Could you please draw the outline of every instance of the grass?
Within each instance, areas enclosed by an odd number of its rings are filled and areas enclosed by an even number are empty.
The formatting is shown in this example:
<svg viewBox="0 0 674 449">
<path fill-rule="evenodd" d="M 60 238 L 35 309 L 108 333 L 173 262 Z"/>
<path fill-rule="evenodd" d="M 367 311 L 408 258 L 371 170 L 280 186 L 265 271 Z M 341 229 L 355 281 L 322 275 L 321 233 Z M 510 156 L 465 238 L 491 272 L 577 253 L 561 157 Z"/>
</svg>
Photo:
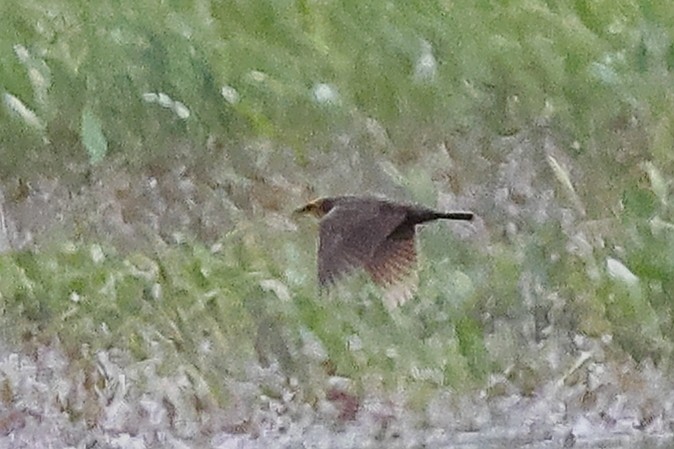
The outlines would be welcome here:
<svg viewBox="0 0 674 449">
<path fill-rule="evenodd" d="M 386 129 L 396 150 L 418 143 L 412 130 L 423 129 L 424 138 L 437 139 L 479 124 L 502 134 L 511 134 L 544 116 L 552 126 L 575 138 L 584 157 L 608 161 L 619 122 L 636 118 L 655 138 L 644 155 L 669 164 L 667 133 L 672 117 L 667 96 L 660 95 L 671 82 L 672 51 L 669 7 L 625 0 L 611 7 L 601 7 L 595 2 L 482 2 L 361 4 L 349 1 L 321 3 L 260 1 L 229 4 L 208 1 L 184 8 L 161 2 L 92 4 L 64 0 L 50 3 L 6 1 L 3 8 L 2 89 L 5 100 L 2 148 L 6 171 L 54 160 L 84 159 L 99 160 L 108 151 L 140 164 L 161 158 L 175 140 L 189 140 L 199 152 L 208 137 L 234 143 L 261 136 L 291 145 L 298 154 L 309 156 L 315 146 L 336 133 L 358 126 L 364 117 L 373 117 Z M 327 97 L 316 97 L 319 87 L 329 86 Z"/>
<path fill-rule="evenodd" d="M 545 327 L 600 338 L 611 334 L 618 349 L 638 360 L 649 358 L 668 367 L 671 359 L 672 304 L 667 299 L 671 265 L 666 258 L 638 261 L 649 248 L 642 248 L 645 239 L 654 244 L 648 229 L 623 240 L 626 262 L 639 277 L 635 281 L 600 252 L 586 254 L 560 253 L 567 238 L 557 225 L 536 229 L 536 238 L 521 248 L 502 244 L 475 252 L 470 242 L 447 241 L 442 230 L 429 229 L 422 233 L 421 287 L 417 299 L 389 313 L 376 290 L 358 278 L 339 294 L 326 298 L 317 294 L 313 277 L 296 277 L 298 273 L 313 272 L 312 246 L 297 233 L 286 233 L 281 240 L 273 230 L 254 226 L 246 231 L 229 233 L 211 250 L 196 242 L 161 247 L 155 254 L 121 254 L 95 243 L 64 243 L 43 250 L 3 254 L 0 258 L 3 280 L 0 286 L 5 337 L 18 344 L 31 338 L 56 338 L 75 353 L 84 345 L 94 351 L 113 347 L 130 351 L 138 361 L 160 356 L 163 369 L 187 367 L 202 378 L 219 401 L 226 405 L 230 394 L 222 381 L 222 375 L 245 380 L 248 366 L 277 362 L 286 376 L 302 379 L 310 396 L 326 375 L 333 374 L 349 377 L 362 387 L 425 392 L 446 388 L 471 389 L 484 384 L 491 372 L 499 372 L 524 360 L 523 370 L 545 373 L 536 342 Z M 494 348 L 495 339 L 508 347 L 506 352 Z M 669 244 L 669 234 L 664 234 L 659 245 Z"/>
<path fill-rule="evenodd" d="M 161 355 L 165 369 L 188 367 L 208 384 L 216 400 L 226 403 L 230 394 L 220 377 L 245 378 L 249 363 L 279 363 L 286 375 L 303 378 L 309 390 L 330 374 L 349 376 L 362 388 L 406 389 L 423 395 L 446 388 L 477 388 L 487 384 L 491 373 L 508 371 L 530 392 L 531 378 L 548 373 L 539 343 L 551 332 L 611 338 L 611 347 L 638 360 L 652 359 L 664 368 L 671 368 L 674 230 L 669 180 L 673 170 L 671 89 L 674 60 L 674 9 L 665 2 L 622 1 L 398 2 L 199 2 L 186 6 L 171 2 L 4 1 L 0 7 L 0 94 L 4 97 L 0 123 L 0 173 L 7 178 L 59 177 L 122 161 L 125 169 L 151 172 L 212 159 L 231 161 L 228 187 L 250 203 L 251 186 L 262 186 L 284 169 L 285 148 L 296 158 L 291 180 L 327 190 L 326 165 L 350 175 L 349 156 L 389 164 L 386 180 L 413 198 L 430 203 L 458 177 L 468 186 L 481 186 L 495 165 L 507 162 L 502 142 L 539 131 L 558 142 L 564 157 L 545 160 L 544 139 L 531 138 L 528 159 L 547 161 L 522 174 L 552 179 L 561 211 L 576 214 L 571 229 L 558 217 L 545 221 L 527 220 L 516 235 L 492 236 L 487 245 L 446 239 L 447 232 L 429 229 L 422 237 L 423 260 L 419 298 L 390 315 L 369 285 L 355 282 L 352 294 L 329 301 L 316 295 L 312 244 L 302 233 L 282 232 L 263 226 L 264 212 L 247 210 L 214 251 L 198 241 L 154 248 L 153 252 L 123 252 L 90 238 L 0 256 L 3 335 L 19 344 L 31 335 L 58 339 L 68 347 L 124 348 L 141 360 Z M 431 159 L 440 144 L 449 146 L 444 159 Z M 296 199 L 287 192 L 280 202 Z"/>
<path fill-rule="evenodd" d="M 470 353 L 475 331 L 460 323 L 457 330 L 443 326 L 432 314 L 438 305 L 425 305 L 420 313 L 421 322 L 404 314 L 395 314 L 396 326 L 391 327 L 391 317 L 375 292 L 362 285 L 362 294 L 346 299 L 318 297 L 310 281 L 294 289 L 287 288 L 287 280 L 275 278 L 269 266 L 246 267 L 245 262 L 251 253 L 237 237 L 225 238 L 222 251 L 213 252 L 195 243 L 165 249 L 153 257 L 138 254 L 124 257 L 97 245 L 60 245 L 43 252 L 24 252 L 2 256 L 3 280 L 0 294 L 4 301 L 4 328 L 24 331 L 14 336 L 55 336 L 67 347 L 89 346 L 92 351 L 113 347 L 130 350 L 139 361 L 154 357 L 160 347 L 166 368 L 187 364 L 218 385 L 223 374 L 244 379 L 246 366 L 268 356 L 273 360 L 288 352 L 287 360 L 280 360 L 289 376 L 304 377 L 308 371 L 302 364 L 307 357 L 320 370 L 320 364 L 329 360 L 337 373 L 357 379 L 377 373 L 389 385 L 405 384 L 423 368 L 439 370 L 434 381 L 444 385 L 446 374 L 450 382 L 470 377 L 468 366 L 461 370 L 454 366 L 449 373 L 443 373 L 443 366 L 454 363 L 462 350 Z M 313 339 L 322 348 L 320 357 L 303 354 L 307 338 Z M 436 357 L 440 352 L 445 362 L 438 367 Z M 282 335 L 267 335 L 268 326 Z M 278 337 L 285 346 L 279 352 Z M 288 290 L 293 300 L 283 295 Z M 346 344 L 355 338 L 359 343 Z"/>
</svg>

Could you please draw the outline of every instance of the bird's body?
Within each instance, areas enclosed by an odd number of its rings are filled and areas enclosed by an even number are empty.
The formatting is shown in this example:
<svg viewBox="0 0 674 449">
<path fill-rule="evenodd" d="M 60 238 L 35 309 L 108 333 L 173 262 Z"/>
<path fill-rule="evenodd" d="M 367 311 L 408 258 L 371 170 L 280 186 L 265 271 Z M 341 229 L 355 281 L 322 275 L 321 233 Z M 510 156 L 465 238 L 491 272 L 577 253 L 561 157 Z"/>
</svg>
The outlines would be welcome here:
<svg viewBox="0 0 674 449">
<path fill-rule="evenodd" d="M 405 281 L 415 273 L 416 264 L 415 231 L 416 225 L 439 219 L 470 220 L 474 217 L 471 212 L 440 212 L 421 206 L 397 203 L 373 197 L 341 196 L 314 200 L 295 212 L 302 213 L 309 213 L 321 219 L 320 223 L 318 257 L 318 276 L 320 285 L 326 287 L 334 283 L 341 277 L 356 269 L 363 268 L 377 285 L 394 290 L 402 285 L 407 293 L 403 296 L 411 296 L 411 289 L 405 286 Z M 401 302 L 408 298 L 395 300 Z"/>
</svg>

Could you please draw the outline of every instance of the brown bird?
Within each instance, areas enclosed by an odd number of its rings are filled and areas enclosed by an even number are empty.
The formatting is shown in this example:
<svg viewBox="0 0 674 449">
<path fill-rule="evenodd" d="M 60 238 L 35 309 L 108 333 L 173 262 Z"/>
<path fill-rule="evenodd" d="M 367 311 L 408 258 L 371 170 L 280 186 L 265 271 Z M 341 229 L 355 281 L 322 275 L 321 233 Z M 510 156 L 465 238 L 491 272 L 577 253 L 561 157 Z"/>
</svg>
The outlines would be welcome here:
<svg viewBox="0 0 674 449">
<path fill-rule="evenodd" d="M 373 197 L 339 196 L 341 197 L 319 198 L 296 210 L 295 214 L 310 214 L 320 219 L 318 258 L 318 279 L 321 287 L 328 287 L 340 278 L 358 269 L 364 269 L 376 284 L 387 289 L 386 299 L 388 304 L 392 307 L 405 301 L 411 296 L 416 285 L 416 264 L 415 231 L 416 225 L 439 219 L 470 220 L 474 217 L 472 212 L 441 212 L 421 206 L 397 203 Z"/>
</svg>

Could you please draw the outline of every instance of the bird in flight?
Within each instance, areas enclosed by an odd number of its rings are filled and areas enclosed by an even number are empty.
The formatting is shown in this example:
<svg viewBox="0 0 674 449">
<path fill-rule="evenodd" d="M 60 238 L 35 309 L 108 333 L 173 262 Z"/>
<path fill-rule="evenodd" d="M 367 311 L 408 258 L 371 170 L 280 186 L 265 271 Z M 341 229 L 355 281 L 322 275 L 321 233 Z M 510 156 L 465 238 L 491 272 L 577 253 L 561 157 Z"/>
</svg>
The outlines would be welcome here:
<svg viewBox="0 0 674 449">
<path fill-rule="evenodd" d="M 412 296 L 416 287 L 416 260 L 415 233 L 417 225 L 439 219 L 462 220 L 472 220 L 473 212 L 441 212 L 421 206 L 398 203 L 374 197 L 339 196 L 319 198 L 296 210 L 295 214 L 308 214 L 320 219 L 318 254 L 318 278 L 321 288 L 328 288 L 342 277 L 359 269 L 364 269 L 375 283 L 385 289 L 385 302 L 390 309 L 401 304 Z"/>
</svg>

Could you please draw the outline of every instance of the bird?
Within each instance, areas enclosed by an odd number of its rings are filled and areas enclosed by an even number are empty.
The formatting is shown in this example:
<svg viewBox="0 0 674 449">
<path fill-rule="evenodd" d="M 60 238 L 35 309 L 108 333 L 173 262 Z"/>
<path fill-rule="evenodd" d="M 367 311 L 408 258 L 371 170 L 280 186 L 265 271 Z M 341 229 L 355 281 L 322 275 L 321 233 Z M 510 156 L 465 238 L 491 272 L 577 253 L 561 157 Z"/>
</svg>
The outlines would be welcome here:
<svg viewBox="0 0 674 449">
<path fill-rule="evenodd" d="M 417 225 L 440 219 L 471 221 L 475 214 L 465 211 L 442 212 L 419 205 L 400 203 L 372 196 L 337 196 L 318 198 L 295 210 L 294 215 L 311 215 L 319 219 L 318 268 L 318 281 L 321 289 L 328 289 L 343 277 L 355 271 L 364 269 L 375 284 L 385 289 L 385 301 L 391 309 L 405 302 L 413 295 L 416 288 L 416 261 L 417 257 L 415 239 Z"/>
</svg>

